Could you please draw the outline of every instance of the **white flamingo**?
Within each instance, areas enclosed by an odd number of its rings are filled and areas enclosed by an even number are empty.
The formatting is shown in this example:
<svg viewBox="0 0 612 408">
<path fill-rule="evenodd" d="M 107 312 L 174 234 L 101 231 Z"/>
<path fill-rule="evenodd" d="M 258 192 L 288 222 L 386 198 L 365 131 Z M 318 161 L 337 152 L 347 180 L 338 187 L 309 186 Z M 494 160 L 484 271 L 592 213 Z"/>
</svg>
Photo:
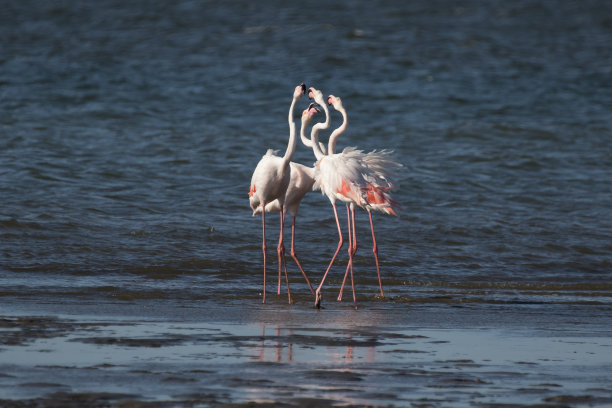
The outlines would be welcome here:
<svg viewBox="0 0 612 408">
<path fill-rule="evenodd" d="M 290 179 L 288 187 L 284 196 L 284 205 L 282 209 L 285 213 L 289 212 L 292 216 L 291 241 L 291 247 L 290 254 L 303 275 L 313 295 L 315 292 L 297 257 L 295 250 L 295 230 L 296 218 L 299 207 L 303 198 L 312 188 L 315 181 L 314 177 L 315 169 L 295 162 L 290 162 Z M 309 125 L 315 115 L 320 111 L 311 104 L 302 114 L 300 134 L 303 138 L 305 128 Z M 276 212 L 281 211 L 280 201 L 277 199 L 265 205 L 265 212 Z M 258 205 L 253 212 L 253 216 L 262 213 L 262 205 Z M 284 264 L 285 250 L 284 245 L 279 247 L 281 252 L 280 256 Z M 292 115 L 289 117 L 290 126 L 295 126 Z M 280 289 L 280 278 L 279 280 L 279 291 Z"/>
<path fill-rule="evenodd" d="M 395 211 L 399 206 L 389 193 L 390 190 L 396 187 L 391 180 L 393 175 L 392 170 L 403 166 L 391 157 L 392 152 L 385 150 L 366 153 L 362 159 L 366 161 L 369 172 L 363 175 L 368 182 L 366 189 L 366 204 L 363 208 L 368 212 L 373 243 L 372 250 L 374 254 L 377 273 L 381 297 L 384 297 L 380 272 L 378 253 L 378 248 L 373 225 L 372 210 L 379 211 L 388 214 L 397 215 Z M 333 106 L 335 110 L 340 112 L 343 118 L 343 122 L 330 136 L 328 144 L 328 148 L 329 154 L 334 154 L 336 149 L 336 143 L 338 136 L 346 130 L 348 123 L 347 114 L 342 102 L 341 98 L 330 95 L 328 98 L 328 104 Z M 354 221 L 353 215 L 352 251 L 354 256 L 357 249 Z M 348 269 L 347 267 L 338 298 L 341 302 L 343 290 L 348 274 Z M 349 227 L 349 242 L 351 242 L 351 230 Z"/>
<path fill-rule="evenodd" d="M 393 208 L 397 207 L 397 203 L 391 200 L 388 191 L 392 186 L 389 180 L 389 172 L 386 168 L 387 163 L 379 161 L 380 157 L 390 160 L 387 152 L 372 152 L 369 157 L 361 151 L 351 147 L 345 148 L 342 153 L 334 153 L 336 138 L 347 128 L 345 123 L 333 132 L 329 145 L 329 151 L 326 156 L 320 147 L 318 139 L 318 131 L 329 128 L 329 113 L 321 92 L 311 87 L 308 93 L 323 109 L 326 115 L 326 121 L 313 126 L 310 144 L 317 159 L 315 167 L 315 188 L 320 188 L 323 194 L 327 195 L 332 205 L 339 236 L 338 246 L 316 291 L 315 307 L 320 307 L 321 299 L 321 290 L 329 271 L 343 244 L 343 239 L 335 202 L 339 200 L 347 204 L 347 212 L 349 235 L 349 261 L 345 275 L 350 271 L 353 294 L 353 300 L 356 308 L 356 300 L 353 275 L 353 257 L 356 250 L 355 231 L 355 206 L 367 209 L 385 209 L 390 213 L 395 213 Z M 345 112 L 343 115 L 346 122 Z"/>
<path fill-rule="evenodd" d="M 321 92 L 311 87 L 308 92 L 308 96 L 313 99 L 324 109 L 326 121 L 316 124 L 312 127 L 310 144 L 317 160 L 315 167 L 315 188 L 319 188 L 329 199 L 333 209 L 339 238 L 337 248 L 316 291 L 315 300 L 315 306 L 320 307 L 322 295 L 321 291 L 326 278 L 343 244 L 343 238 L 335 202 L 339 200 L 348 204 L 362 201 L 361 186 L 365 186 L 366 182 L 362 175 L 361 164 L 359 158 L 359 152 L 353 149 L 347 148 L 342 153 L 325 155 L 320 147 L 318 139 L 318 132 L 328 128 L 330 123 L 329 113 Z M 349 247 L 349 268 L 352 276 L 352 253 Z M 353 283 L 354 302 L 356 302 Z M 349 229 L 350 227 L 350 213 L 349 215 Z"/>
<path fill-rule="evenodd" d="M 305 85 L 301 84 L 295 88 L 291 105 L 290 104 L 288 119 L 290 127 L 290 134 L 288 144 L 284 156 L 276 156 L 275 151 L 270 149 L 260 160 L 253 173 L 250 185 L 249 196 L 250 207 L 254 210 L 260 205 L 264 207 L 273 200 L 278 200 L 280 212 L 280 226 L 279 245 L 277 249 L 279 260 L 279 295 L 280 293 L 281 255 L 281 249 L 283 244 L 284 212 L 285 195 L 291 179 L 291 170 L 290 161 L 296 147 L 295 126 L 293 115 L 295 104 L 304 94 L 306 89 Z M 265 224 L 265 211 L 262 211 L 262 247 L 264 266 L 263 304 L 266 299 L 266 247 Z M 285 271 L 288 294 L 290 303 L 289 283 L 287 275 Z"/>
</svg>

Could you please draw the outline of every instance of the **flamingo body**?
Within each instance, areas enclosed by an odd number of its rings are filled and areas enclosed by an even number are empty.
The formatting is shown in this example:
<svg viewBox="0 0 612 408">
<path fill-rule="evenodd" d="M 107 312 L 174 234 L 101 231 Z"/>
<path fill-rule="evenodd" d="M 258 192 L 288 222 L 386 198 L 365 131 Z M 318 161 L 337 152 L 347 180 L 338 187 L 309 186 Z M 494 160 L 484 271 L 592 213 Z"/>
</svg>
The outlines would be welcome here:
<svg viewBox="0 0 612 408">
<path fill-rule="evenodd" d="M 365 170 L 361 157 L 363 152 L 350 148 L 345 148 L 343 152 L 325 156 L 317 162 L 315 167 L 317 171 L 315 175 L 316 185 L 330 200 L 339 200 L 346 203 L 354 203 L 360 207 L 366 204 L 364 197 L 363 190 L 367 183 L 363 175 Z"/>
<path fill-rule="evenodd" d="M 295 88 L 288 115 L 289 131 L 289 139 L 284 156 L 280 157 L 276 155 L 276 151 L 269 149 L 258 163 L 252 175 L 249 193 L 249 203 L 253 211 L 260 205 L 264 206 L 277 199 L 280 210 L 280 232 L 278 248 L 279 266 L 279 284 L 278 293 L 280 294 L 281 257 L 284 249 L 283 245 L 284 213 L 283 209 L 286 193 L 291 177 L 291 170 L 290 161 L 296 147 L 295 126 L 293 115 L 295 103 L 304 95 L 306 88 L 303 83 Z M 265 211 L 262 211 L 262 247 L 264 266 L 263 304 L 266 299 L 266 254 Z M 287 284 L 289 303 L 291 302 L 288 277 L 285 267 L 285 275 Z"/>
<path fill-rule="evenodd" d="M 279 201 L 279 206 L 283 204 L 285 193 L 288 187 L 291 176 L 290 166 L 284 167 L 283 158 L 276 156 L 277 151 L 270 148 L 257 164 L 251 179 L 251 185 L 249 195 L 249 199 L 250 207 L 254 210 L 263 203 L 269 203 L 275 200 Z"/>
<path fill-rule="evenodd" d="M 284 195 L 284 210 L 293 216 L 297 215 L 300 204 L 305 194 L 312 190 L 314 182 L 315 171 L 314 168 L 308 167 L 298 163 L 290 162 L 290 178 L 289 183 Z M 280 201 L 277 199 L 266 204 L 265 212 L 280 212 Z M 254 209 L 252 203 L 253 215 L 261 214 L 262 207 L 258 201 Z"/>
<path fill-rule="evenodd" d="M 373 250 L 375 257 L 381 295 L 383 295 L 378 258 L 378 251 L 374 231 L 371 210 L 396 215 L 400 205 L 390 196 L 390 190 L 395 187 L 392 178 L 393 170 L 402 166 L 391 157 L 391 152 L 385 150 L 366 153 L 351 147 L 345 148 L 340 154 L 335 153 L 337 137 L 346 130 L 348 123 L 347 115 L 340 98 L 330 95 L 327 102 L 343 115 L 343 124 L 333 131 L 329 139 L 327 156 L 319 146 L 318 137 L 318 129 L 324 129 L 329 126 L 328 111 L 323 102 L 321 92 L 311 87 L 308 93 L 310 98 L 314 98 L 316 102 L 324 107 L 327 119 L 325 123 L 315 125 L 311 134 L 311 140 L 309 144 L 318 160 L 316 164 L 315 188 L 320 188 L 323 194 L 327 195 L 333 208 L 339 235 L 338 247 L 319 285 L 316 295 L 315 306 L 320 307 L 322 285 L 343 243 L 341 230 L 336 210 L 335 201 L 339 200 L 346 203 L 347 208 L 349 247 L 348 251 L 349 261 L 342 286 L 343 287 L 350 270 L 354 304 L 356 304 L 353 276 L 353 257 L 357 249 L 355 221 L 355 206 L 360 207 L 368 211 L 373 241 Z M 338 298 L 342 299 L 342 289 Z"/>
</svg>

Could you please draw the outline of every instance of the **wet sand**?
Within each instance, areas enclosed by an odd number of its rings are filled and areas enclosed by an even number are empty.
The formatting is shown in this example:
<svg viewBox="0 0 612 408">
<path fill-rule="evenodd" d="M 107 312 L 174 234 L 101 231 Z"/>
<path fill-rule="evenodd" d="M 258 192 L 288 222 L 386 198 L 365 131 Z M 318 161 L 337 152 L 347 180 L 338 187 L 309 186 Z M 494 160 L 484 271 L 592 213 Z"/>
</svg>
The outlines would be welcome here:
<svg viewBox="0 0 612 408">
<path fill-rule="evenodd" d="M 60 303 L 37 306 L 46 314 L 34 313 L 37 305 L 16 306 L 0 317 L 0 407 L 60 406 L 86 407 L 304 406 L 418 406 L 426 407 L 487 406 L 612 406 L 612 331 L 609 324 L 609 310 L 577 305 L 480 306 L 472 307 L 408 305 L 389 301 L 370 301 L 356 311 L 347 303 L 329 303 L 324 310 L 316 311 L 304 300 L 288 307 L 279 297 L 264 305 L 250 303 L 217 305 L 157 305 L 140 301 L 127 305 L 84 305 L 69 307 Z"/>
</svg>

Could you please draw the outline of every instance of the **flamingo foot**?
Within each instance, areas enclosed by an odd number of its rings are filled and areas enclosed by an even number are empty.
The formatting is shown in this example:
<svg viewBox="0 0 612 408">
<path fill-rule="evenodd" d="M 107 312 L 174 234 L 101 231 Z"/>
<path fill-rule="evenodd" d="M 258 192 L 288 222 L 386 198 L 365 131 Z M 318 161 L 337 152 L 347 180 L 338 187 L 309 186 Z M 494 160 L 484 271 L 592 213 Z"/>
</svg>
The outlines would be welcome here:
<svg viewBox="0 0 612 408">
<path fill-rule="evenodd" d="M 315 302 L 314 307 L 318 309 L 322 308 L 321 307 L 321 305 L 322 295 L 320 289 L 317 289 L 315 296 Z"/>
</svg>

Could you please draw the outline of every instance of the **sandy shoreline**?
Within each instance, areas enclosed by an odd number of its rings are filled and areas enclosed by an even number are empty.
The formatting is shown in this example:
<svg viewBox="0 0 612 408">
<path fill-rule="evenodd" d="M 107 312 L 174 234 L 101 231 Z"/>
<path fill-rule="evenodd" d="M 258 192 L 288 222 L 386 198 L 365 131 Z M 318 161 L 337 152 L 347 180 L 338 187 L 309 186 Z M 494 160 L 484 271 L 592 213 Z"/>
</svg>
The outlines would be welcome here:
<svg viewBox="0 0 612 408">
<path fill-rule="evenodd" d="M 149 315 L 140 317 L 107 313 L 98 315 L 74 313 L 53 314 L 15 313 L 0 316 L 1 349 L 0 354 L 0 405 L 9 407 L 42 406 L 148 406 L 281 406 L 497 406 L 504 403 L 513 406 L 595 406 L 612 404 L 612 338 L 606 315 L 581 318 L 578 310 L 567 316 L 557 308 L 557 315 L 530 308 L 486 311 L 467 308 L 409 308 L 373 303 L 355 312 L 345 304 L 333 304 L 319 313 L 304 305 L 224 305 L 205 313 L 211 305 L 184 310 L 169 308 L 161 315 L 143 305 L 133 305 L 132 312 L 149 310 Z M 594 310 L 586 308 L 582 311 L 588 315 Z"/>
</svg>

